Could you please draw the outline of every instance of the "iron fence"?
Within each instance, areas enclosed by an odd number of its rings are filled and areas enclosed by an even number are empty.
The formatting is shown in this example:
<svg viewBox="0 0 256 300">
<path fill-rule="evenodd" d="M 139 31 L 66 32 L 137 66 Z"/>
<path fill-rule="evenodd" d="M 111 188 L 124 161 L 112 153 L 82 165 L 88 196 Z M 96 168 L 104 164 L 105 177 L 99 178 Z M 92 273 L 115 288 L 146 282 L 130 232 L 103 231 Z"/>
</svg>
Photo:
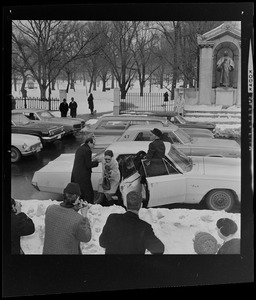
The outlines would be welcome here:
<svg viewBox="0 0 256 300">
<path fill-rule="evenodd" d="M 169 112 L 174 111 L 174 100 L 170 100 L 170 96 L 168 102 L 164 102 L 164 97 L 163 93 L 143 93 L 143 96 L 140 96 L 140 93 L 127 93 L 126 95 L 126 99 L 121 99 L 120 102 L 120 113 L 137 112 Z"/>
<path fill-rule="evenodd" d="M 45 109 L 47 110 L 54 111 L 59 110 L 60 100 L 56 98 L 51 98 L 49 102 L 49 99 L 33 98 L 27 97 L 29 98 L 24 98 L 20 97 L 22 98 L 15 98 L 16 104 L 16 109 L 27 108 Z"/>
</svg>

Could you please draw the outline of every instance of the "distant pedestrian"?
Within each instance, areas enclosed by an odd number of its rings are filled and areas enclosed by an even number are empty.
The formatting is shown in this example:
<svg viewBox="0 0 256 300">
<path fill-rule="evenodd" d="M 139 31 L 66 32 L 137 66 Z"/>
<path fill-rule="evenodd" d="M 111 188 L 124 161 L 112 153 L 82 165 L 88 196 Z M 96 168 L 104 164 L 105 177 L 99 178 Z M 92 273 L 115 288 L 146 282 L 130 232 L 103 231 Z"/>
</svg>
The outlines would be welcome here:
<svg viewBox="0 0 256 300">
<path fill-rule="evenodd" d="M 72 118 L 76 118 L 77 112 L 77 103 L 75 102 L 73 97 L 71 97 L 71 102 L 69 104 L 70 114 Z"/>
<path fill-rule="evenodd" d="M 69 105 L 67 103 L 65 98 L 64 98 L 62 103 L 60 104 L 59 109 L 61 113 L 61 117 L 67 117 L 67 113 L 69 108 Z"/>
<path fill-rule="evenodd" d="M 168 102 L 169 101 L 168 96 L 169 98 L 168 92 L 165 92 L 164 95 L 164 102 Z"/>
<path fill-rule="evenodd" d="M 56 254 L 60 255 L 73 254 L 82 254 L 80 246 L 80 242 L 89 242 L 91 238 L 91 229 L 89 221 L 87 217 L 88 203 L 80 199 L 81 191 L 79 185 L 76 183 L 68 183 L 63 192 L 64 200 L 62 203 L 48 206 L 45 213 L 45 233 L 43 250 L 43 254 Z M 77 212 L 80 210 L 81 214 Z"/>
<path fill-rule="evenodd" d="M 182 94 L 177 100 L 177 102 L 176 109 L 175 109 L 178 114 L 179 115 L 184 116 L 184 112 L 185 100 Z"/>
<path fill-rule="evenodd" d="M 110 214 L 99 238 L 99 243 L 101 247 L 105 248 L 105 254 L 144 254 L 147 249 L 152 254 L 164 254 L 164 245 L 155 235 L 152 226 L 139 218 L 139 211 L 142 205 L 142 195 L 134 191 L 132 191 L 127 194 L 127 210 L 124 214 L 116 213 Z"/>
<path fill-rule="evenodd" d="M 235 238 L 234 236 L 238 229 L 237 224 L 232 220 L 228 218 L 222 218 L 218 220 L 216 224 L 219 237 L 225 241 L 219 249 L 217 254 L 240 254 L 240 240 L 239 238 Z"/>
<path fill-rule="evenodd" d="M 11 102 L 12 110 L 16 109 L 16 102 L 15 98 L 11 95 Z"/>
<path fill-rule="evenodd" d="M 94 193 L 91 181 L 91 178 L 92 168 L 98 166 L 98 161 L 92 161 L 92 149 L 94 148 L 95 142 L 94 138 L 92 137 L 88 137 L 90 138 L 86 138 L 85 142 L 76 150 L 75 155 L 72 172 L 71 175 L 71 182 L 75 182 L 78 183 L 81 189 L 81 197 L 90 203 L 93 203 L 94 197 Z"/>
<path fill-rule="evenodd" d="M 92 93 L 91 92 L 88 98 L 88 102 L 89 108 L 91 112 L 91 115 L 93 115 L 94 111 L 94 101 L 93 103 L 94 98 Z"/>
<path fill-rule="evenodd" d="M 23 236 L 32 235 L 35 231 L 35 226 L 32 220 L 23 212 L 21 212 L 21 207 L 22 207 L 21 203 L 16 201 L 12 198 L 11 199 L 11 254 L 25 254 L 21 247 L 20 242 L 20 238 Z"/>
</svg>

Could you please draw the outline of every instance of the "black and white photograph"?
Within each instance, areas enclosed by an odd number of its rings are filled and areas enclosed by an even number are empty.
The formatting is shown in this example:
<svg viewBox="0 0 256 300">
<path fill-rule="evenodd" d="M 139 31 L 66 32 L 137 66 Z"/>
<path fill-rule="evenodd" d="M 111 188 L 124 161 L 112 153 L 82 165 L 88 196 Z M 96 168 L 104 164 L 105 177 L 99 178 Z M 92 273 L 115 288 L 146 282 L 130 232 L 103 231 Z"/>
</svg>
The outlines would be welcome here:
<svg viewBox="0 0 256 300">
<path fill-rule="evenodd" d="M 2 126 L 3 145 L 2 200 L 4 226 L 2 232 L 3 263 L 2 274 L 2 297 L 120 291 L 146 290 L 177 287 L 209 286 L 250 283 L 254 282 L 253 257 L 253 153 L 254 77 L 253 2 L 228 3 L 151 3 L 3 6 L 4 24 L 2 44 L 3 53 Z"/>
</svg>

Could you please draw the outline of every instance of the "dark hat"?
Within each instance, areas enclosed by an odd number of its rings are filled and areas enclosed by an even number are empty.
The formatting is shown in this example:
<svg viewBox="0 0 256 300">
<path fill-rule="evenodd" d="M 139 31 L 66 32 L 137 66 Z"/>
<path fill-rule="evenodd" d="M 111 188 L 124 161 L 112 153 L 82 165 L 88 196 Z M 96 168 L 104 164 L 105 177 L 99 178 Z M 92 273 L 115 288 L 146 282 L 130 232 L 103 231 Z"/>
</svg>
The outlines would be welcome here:
<svg viewBox="0 0 256 300">
<path fill-rule="evenodd" d="M 155 128 L 152 130 L 151 131 L 152 133 L 158 137 L 161 137 L 162 135 L 162 133 L 159 129 Z"/>
<path fill-rule="evenodd" d="M 64 193 L 75 194 L 80 196 L 81 194 L 81 192 L 79 184 L 71 182 L 72 183 L 68 183 L 68 184 L 64 190 Z"/>
<path fill-rule="evenodd" d="M 236 232 L 238 228 L 236 223 L 232 220 L 228 218 L 222 218 L 218 220 L 216 224 L 217 228 L 220 229 L 221 234 L 225 236 L 228 236 L 232 234 L 236 233 Z"/>
</svg>

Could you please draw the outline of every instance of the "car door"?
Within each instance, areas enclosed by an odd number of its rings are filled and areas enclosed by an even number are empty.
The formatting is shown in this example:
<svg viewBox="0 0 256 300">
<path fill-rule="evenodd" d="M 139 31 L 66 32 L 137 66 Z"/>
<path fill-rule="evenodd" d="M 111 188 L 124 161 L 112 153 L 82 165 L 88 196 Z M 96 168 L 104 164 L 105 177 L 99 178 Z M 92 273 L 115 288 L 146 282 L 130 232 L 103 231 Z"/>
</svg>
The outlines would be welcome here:
<svg viewBox="0 0 256 300">
<path fill-rule="evenodd" d="M 182 203 L 185 201 L 186 191 L 186 179 L 184 175 L 177 170 L 173 164 L 169 162 L 165 159 L 163 159 L 163 165 L 165 168 L 163 175 L 153 176 L 155 175 L 148 176 L 149 172 L 148 170 L 148 166 L 146 165 L 146 161 L 142 161 L 142 162 L 146 176 L 147 186 L 148 184 L 149 198 L 148 207 L 152 207 L 170 204 L 175 203 Z"/>
<path fill-rule="evenodd" d="M 119 166 L 121 176 L 121 180 L 119 188 L 122 195 L 124 205 L 127 206 L 126 195 L 131 191 L 136 191 L 139 193 L 143 192 L 142 191 L 142 186 L 140 182 L 141 178 L 141 177 L 138 171 L 135 166 L 133 159 L 134 158 L 134 154 L 128 154 L 124 155 L 119 155 L 117 159 Z"/>
</svg>

